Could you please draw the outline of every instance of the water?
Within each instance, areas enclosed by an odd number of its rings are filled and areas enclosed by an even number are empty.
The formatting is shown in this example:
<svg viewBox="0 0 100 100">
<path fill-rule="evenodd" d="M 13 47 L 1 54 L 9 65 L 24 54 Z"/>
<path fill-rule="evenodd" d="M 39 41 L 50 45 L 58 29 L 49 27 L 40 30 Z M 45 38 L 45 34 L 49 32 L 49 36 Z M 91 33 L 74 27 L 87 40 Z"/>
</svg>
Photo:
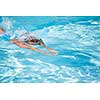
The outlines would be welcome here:
<svg viewBox="0 0 100 100">
<path fill-rule="evenodd" d="M 54 16 L 40 16 L 28 17 L 30 16 L 24 17 L 15 17 L 9 16 L 7 17 L 0 17 L 0 26 L 2 26 L 8 33 L 12 35 L 12 38 L 16 33 L 18 37 L 19 36 L 27 31 L 39 38 L 41 38 L 45 41 L 46 45 L 52 48 L 58 52 L 58 54 L 54 56 L 50 55 L 51 56 L 41 54 L 27 49 L 20 48 L 17 46 L 6 41 L 2 40 L 1 39 L 0 52 L 0 82 L 3 83 L 99 83 L 100 81 L 100 17 L 93 16 L 89 17 L 89 16 L 86 17 L 82 16 L 78 17 L 74 16 L 60 16 L 62 17 Z M 43 50 L 46 50 L 38 46 L 36 47 Z"/>
</svg>

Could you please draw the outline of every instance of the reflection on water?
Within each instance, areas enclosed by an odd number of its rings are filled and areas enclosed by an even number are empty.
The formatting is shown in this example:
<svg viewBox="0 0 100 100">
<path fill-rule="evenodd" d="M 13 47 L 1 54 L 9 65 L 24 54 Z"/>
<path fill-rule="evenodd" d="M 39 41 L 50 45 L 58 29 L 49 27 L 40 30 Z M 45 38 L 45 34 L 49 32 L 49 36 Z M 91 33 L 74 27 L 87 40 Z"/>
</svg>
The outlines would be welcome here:
<svg viewBox="0 0 100 100">
<path fill-rule="evenodd" d="M 58 51 L 58 55 L 53 56 L 49 56 L 45 55 L 26 49 L 20 48 L 15 45 L 10 43 L 3 40 L 1 40 L 0 51 L 0 81 L 1 83 L 6 82 L 4 83 L 8 82 L 27 83 L 53 83 L 57 82 L 55 83 L 81 82 L 85 83 L 90 82 L 100 82 L 100 30 L 100 22 L 99 17 L 91 17 L 91 21 L 89 17 L 43 17 L 4 17 L 2 23 L 1 21 L 1 25 L 4 25 L 6 29 L 9 33 L 10 34 L 19 36 L 25 32 L 29 31 L 32 34 L 38 37 L 38 38 L 42 38 L 48 46 Z M 38 47 L 41 49 L 45 50 L 45 49 Z M 23 24 L 26 23 L 25 25 Z"/>
</svg>

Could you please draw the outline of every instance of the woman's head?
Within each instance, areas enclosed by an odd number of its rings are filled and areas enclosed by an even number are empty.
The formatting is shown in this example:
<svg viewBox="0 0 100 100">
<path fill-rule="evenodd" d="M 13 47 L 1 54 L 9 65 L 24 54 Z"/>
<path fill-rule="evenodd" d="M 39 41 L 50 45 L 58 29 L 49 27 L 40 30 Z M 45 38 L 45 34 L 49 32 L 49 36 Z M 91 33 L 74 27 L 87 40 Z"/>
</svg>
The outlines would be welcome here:
<svg viewBox="0 0 100 100">
<path fill-rule="evenodd" d="M 4 29 L 2 28 L 0 28 L 0 34 L 4 33 Z"/>
<path fill-rule="evenodd" d="M 35 45 L 45 46 L 45 45 L 42 39 L 31 39 L 24 41 L 28 43 L 28 44 Z"/>
</svg>

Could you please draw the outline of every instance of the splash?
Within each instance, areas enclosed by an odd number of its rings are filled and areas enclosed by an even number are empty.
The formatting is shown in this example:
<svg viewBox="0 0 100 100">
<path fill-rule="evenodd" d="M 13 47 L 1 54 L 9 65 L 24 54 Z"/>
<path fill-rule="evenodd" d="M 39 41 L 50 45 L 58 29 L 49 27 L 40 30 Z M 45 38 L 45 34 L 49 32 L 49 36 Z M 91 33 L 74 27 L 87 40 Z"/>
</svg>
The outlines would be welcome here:
<svg viewBox="0 0 100 100">
<path fill-rule="evenodd" d="M 9 30 L 13 29 L 13 24 L 15 21 L 10 19 L 6 17 L 2 17 L 2 23 L 1 21 L 0 26 L 4 28 L 4 29 L 8 31 Z"/>
<path fill-rule="evenodd" d="M 43 39 L 47 46 L 51 47 L 52 48 L 57 51 L 58 51 L 58 55 L 54 56 L 49 56 L 40 54 L 27 49 L 20 48 L 13 44 L 10 44 L 3 41 L 0 46 L 0 64 L 2 72 L 0 73 L 1 77 L 0 78 L 0 82 L 42 82 L 52 83 L 56 82 L 61 83 L 61 82 L 65 83 L 70 82 L 68 83 L 79 82 L 100 82 L 100 65 L 99 61 L 100 57 L 100 50 L 99 46 L 100 42 L 100 29 L 99 22 L 94 20 L 93 21 L 87 20 L 89 21 L 80 21 L 76 23 L 65 23 L 63 19 L 64 24 L 60 22 L 51 24 L 48 24 L 51 26 L 46 26 L 43 21 L 37 21 L 38 23 L 34 24 L 36 30 L 30 30 L 30 29 L 34 28 L 32 22 L 33 24 L 33 19 L 29 20 L 31 21 L 25 26 L 24 21 L 20 22 L 21 18 L 20 20 L 16 20 L 16 22 L 10 18 L 2 17 L 3 21 L 1 24 L 5 26 L 7 30 L 11 32 L 10 35 L 12 32 L 12 36 L 15 34 L 19 37 L 28 31 L 30 34 Z M 57 20 L 60 18 L 56 17 L 58 19 L 53 18 L 54 23 L 55 22 L 60 20 Z M 28 24 L 31 24 L 29 26 L 29 31 L 24 27 L 28 28 Z M 45 50 L 44 48 L 39 47 L 35 46 L 40 49 Z M 42 27 L 42 28 L 38 27 L 38 24 Z M 46 25 L 49 21 L 47 19 Z M 28 22 L 29 18 L 27 21 Z M 34 22 L 35 23 L 35 19 Z"/>
</svg>

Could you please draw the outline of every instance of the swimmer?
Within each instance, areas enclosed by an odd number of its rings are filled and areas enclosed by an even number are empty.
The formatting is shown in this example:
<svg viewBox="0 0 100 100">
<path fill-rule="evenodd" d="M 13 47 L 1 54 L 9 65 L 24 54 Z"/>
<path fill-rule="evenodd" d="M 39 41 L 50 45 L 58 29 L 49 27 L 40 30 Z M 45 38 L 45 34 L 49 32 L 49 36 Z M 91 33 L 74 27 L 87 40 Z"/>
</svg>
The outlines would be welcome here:
<svg viewBox="0 0 100 100">
<path fill-rule="evenodd" d="M 31 38 L 27 38 L 23 41 L 21 41 L 21 40 L 17 38 L 18 39 L 10 39 L 10 35 L 6 34 L 3 28 L 0 28 L 0 36 L 2 33 L 2 37 L 6 38 L 4 39 L 8 41 L 9 41 L 14 44 L 15 44 L 20 47 L 22 48 L 31 49 L 31 50 L 45 54 L 47 54 L 48 56 L 49 53 L 50 52 L 52 55 L 55 55 L 56 53 L 56 51 L 46 46 L 42 39 L 37 39 L 31 36 L 29 37 Z M 47 51 L 46 53 L 45 51 L 44 51 L 36 48 L 31 45 L 38 45 L 45 48 L 49 51 L 48 53 Z"/>
</svg>

